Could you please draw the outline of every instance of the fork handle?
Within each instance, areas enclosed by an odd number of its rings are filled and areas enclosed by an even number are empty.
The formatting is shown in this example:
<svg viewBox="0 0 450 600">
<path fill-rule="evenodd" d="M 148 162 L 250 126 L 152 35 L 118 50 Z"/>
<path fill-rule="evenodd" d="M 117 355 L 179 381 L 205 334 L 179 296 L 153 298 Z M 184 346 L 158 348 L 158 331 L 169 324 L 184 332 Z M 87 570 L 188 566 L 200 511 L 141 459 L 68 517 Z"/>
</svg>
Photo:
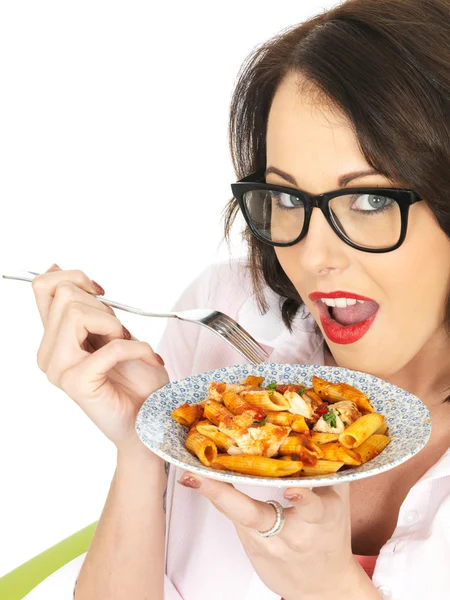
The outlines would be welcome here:
<svg viewBox="0 0 450 600">
<path fill-rule="evenodd" d="M 142 310 L 138 308 L 128 306 L 108 299 L 103 297 L 91 294 L 103 303 L 112 307 L 117 308 L 124 311 L 144 316 L 155 317 L 176 317 L 175 313 L 152 313 Z"/>
<path fill-rule="evenodd" d="M 92 293 L 89 293 L 106 305 L 128 312 L 144 316 L 155 317 L 163 317 L 165 318 L 176 317 L 177 315 L 173 313 L 152 313 L 114 301 Z M 2 274 L 2 278 L 22 281 L 31 282 L 39 273 L 28 271 L 18 271 L 8 274 Z"/>
<path fill-rule="evenodd" d="M 6 279 L 20 280 L 23 281 L 32 282 L 35 276 L 39 275 L 39 273 L 37 273 L 29 271 L 16 271 L 16 272 L 8 274 L 2 274 L 2 277 Z"/>
</svg>

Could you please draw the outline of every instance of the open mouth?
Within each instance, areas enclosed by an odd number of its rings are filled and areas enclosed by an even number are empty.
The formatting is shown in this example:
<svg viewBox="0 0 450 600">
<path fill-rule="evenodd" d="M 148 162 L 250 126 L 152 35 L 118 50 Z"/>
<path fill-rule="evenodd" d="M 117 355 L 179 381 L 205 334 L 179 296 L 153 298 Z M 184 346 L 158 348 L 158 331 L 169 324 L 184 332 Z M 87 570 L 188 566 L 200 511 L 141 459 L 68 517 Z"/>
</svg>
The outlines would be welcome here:
<svg viewBox="0 0 450 600">
<path fill-rule="evenodd" d="M 353 343 L 362 337 L 368 330 L 372 324 L 379 309 L 379 304 L 375 301 L 369 298 L 346 292 L 334 292 L 327 294 L 326 293 L 314 292 L 309 297 L 317 306 L 321 322 L 326 336 L 333 342 L 343 344 Z"/>
<path fill-rule="evenodd" d="M 325 298 L 318 301 L 324 304 L 329 316 L 339 324 L 346 326 L 358 324 L 367 320 L 377 312 L 379 305 L 374 301 L 366 301 L 346 298 L 329 299 Z"/>
</svg>

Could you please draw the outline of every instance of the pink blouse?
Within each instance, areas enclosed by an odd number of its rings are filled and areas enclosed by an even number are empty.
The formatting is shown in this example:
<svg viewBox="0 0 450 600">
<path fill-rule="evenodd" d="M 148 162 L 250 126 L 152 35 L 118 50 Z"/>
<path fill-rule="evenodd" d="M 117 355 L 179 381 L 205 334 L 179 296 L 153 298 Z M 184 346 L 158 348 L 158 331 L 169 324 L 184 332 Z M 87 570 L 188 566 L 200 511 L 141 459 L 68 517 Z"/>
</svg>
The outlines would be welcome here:
<svg viewBox="0 0 450 600">
<path fill-rule="evenodd" d="M 208 600 L 212 596 L 217 600 L 280 600 L 280 596 L 268 589 L 258 577 L 244 551 L 232 524 L 207 501 L 194 491 L 176 483 L 183 471 L 171 467 L 167 500 L 167 520 L 165 600 Z M 440 560 L 450 560 L 450 449 L 413 487 L 400 508 L 397 526 L 392 537 L 381 549 L 379 557 L 356 557 L 366 571 L 383 598 L 418 600 L 424 597 L 450 598 L 450 578 L 446 569 L 439 568 Z M 323 364 L 323 339 L 308 309 L 300 310 L 294 319 L 291 333 L 283 323 L 280 310 L 280 298 L 267 287 L 265 293 L 269 306 L 269 312 L 262 316 L 257 306 L 246 261 L 242 259 L 209 266 L 189 285 L 175 304 L 173 310 L 204 307 L 222 311 L 234 318 L 265 347 L 269 354 L 268 362 Z M 164 358 L 171 381 L 200 372 L 247 362 L 235 350 L 206 328 L 173 319 L 169 321 L 156 351 Z M 280 489 L 248 486 L 236 486 L 245 493 L 260 500 L 274 499 L 286 505 Z"/>
<path fill-rule="evenodd" d="M 183 471 L 171 466 L 168 483 L 167 506 L 165 600 L 281 600 L 279 596 L 266 587 L 255 572 L 241 545 L 233 524 L 215 509 L 213 505 L 193 490 L 176 483 Z M 450 576 L 439 565 L 450 560 L 450 450 L 444 455 L 412 488 L 401 506 L 397 526 L 392 537 L 381 549 L 379 557 L 356 556 L 383 598 L 395 600 L 418 600 L 427 597 L 439 599 L 450 598 Z M 281 321 L 280 298 L 267 287 L 265 291 L 270 311 L 263 315 L 258 311 L 246 261 L 242 259 L 209 266 L 186 288 L 172 309 L 211 308 L 224 312 L 236 320 L 269 351 L 268 362 L 323 364 L 323 339 L 306 307 L 298 312 L 294 320 L 291 333 Z M 171 381 L 216 368 L 247 362 L 230 345 L 209 330 L 194 324 L 170 318 L 156 351 L 164 358 Z M 235 486 L 241 491 L 259 500 L 274 499 L 287 506 L 280 489 L 250 486 Z"/>
</svg>

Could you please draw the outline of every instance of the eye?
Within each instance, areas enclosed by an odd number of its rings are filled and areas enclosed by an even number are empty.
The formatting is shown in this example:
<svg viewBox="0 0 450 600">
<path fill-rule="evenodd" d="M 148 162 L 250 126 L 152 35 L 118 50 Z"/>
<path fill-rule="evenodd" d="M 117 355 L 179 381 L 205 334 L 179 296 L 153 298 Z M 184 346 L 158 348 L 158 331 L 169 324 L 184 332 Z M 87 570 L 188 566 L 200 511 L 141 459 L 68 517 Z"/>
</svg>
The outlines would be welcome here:
<svg viewBox="0 0 450 600">
<path fill-rule="evenodd" d="M 352 196 L 352 201 L 351 208 L 352 210 L 372 212 L 381 210 L 386 208 L 390 205 L 395 201 L 390 198 L 383 196 L 375 194 L 363 194 Z"/>
<path fill-rule="evenodd" d="M 278 208 L 283 209 L 290 209 L 294 208 L 303 207 L 303 203 L 301 199 L 286 193 L 285 192 L 271 191 L 271 196 L 276 202 Z"/>
</svg>

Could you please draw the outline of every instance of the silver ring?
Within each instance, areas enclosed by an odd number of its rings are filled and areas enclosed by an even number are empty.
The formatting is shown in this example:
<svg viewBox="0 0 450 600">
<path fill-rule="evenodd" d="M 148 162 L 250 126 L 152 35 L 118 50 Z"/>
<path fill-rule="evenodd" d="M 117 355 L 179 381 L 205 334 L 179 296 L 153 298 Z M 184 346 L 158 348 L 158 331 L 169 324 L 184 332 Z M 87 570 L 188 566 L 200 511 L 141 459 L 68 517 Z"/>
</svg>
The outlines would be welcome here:
<svg viewBox="0 0 450 600">
<path fill-rule="evenodd" d="M 283 527 L 285 520 L 285 514 L 283 506 L 278 502 L 274 500 L 269 500 L 265 502 L 273 506 L 276 512 L 276 520 L 273 526 L 269 529 L 265 531 L 260 531 L 256 529 L 255 530 L 259 536 L 264 537 L 270 537 L 279 534 Z"/>
</svg>

